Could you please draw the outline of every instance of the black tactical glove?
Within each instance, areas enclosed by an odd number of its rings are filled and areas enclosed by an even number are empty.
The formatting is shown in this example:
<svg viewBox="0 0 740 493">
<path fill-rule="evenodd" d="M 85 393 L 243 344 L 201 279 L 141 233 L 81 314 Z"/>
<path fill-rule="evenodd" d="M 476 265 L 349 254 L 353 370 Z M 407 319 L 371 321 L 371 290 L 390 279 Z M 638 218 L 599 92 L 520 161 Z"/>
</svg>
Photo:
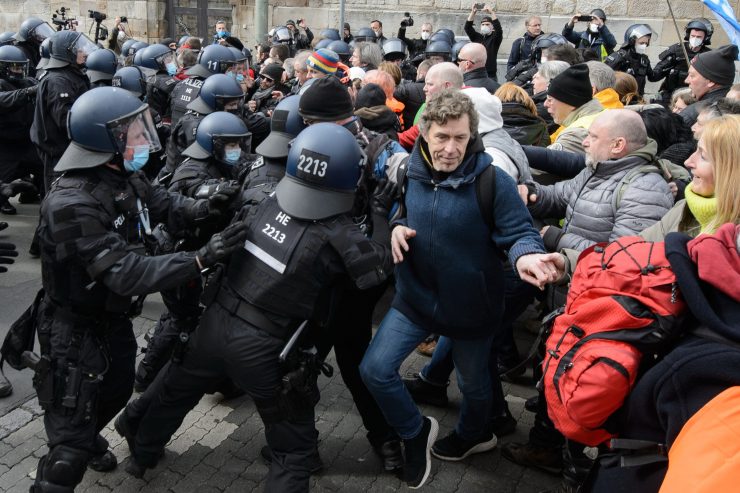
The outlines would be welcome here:
<svg viewBox="0 0 740 493">
<path fill-rule="evenodd" d="M 0 242 L 0 264 L 13 264 L 15 260 L 11 257 L 17 257 L 18 253 L 14 244 L 8 243 Z M 0 273 L 7 272 L 7 268 L 0 265 Z"/>
<path fill-rule="evenodd" d="M 4 183 L 0 182 L 0 195 L 6 198 L 10 198 L 20 193 L 28 192 L 26 193 L 38 193 L 37 188 L 31 183 L 22 179 L 17 179 L 9 183 Z"/>
<path fill-rule="evenodd" d="M 234 197 L 236 197 L 240 190 L 239 183 L 234 180 L 202 185 L 196 192 L 195 199 L 208 199 L 208 213 L 212 216 L 221 214 L 221 212 L 227 209 Z"/>
<path fill-rule="evenodd" d="M 211 267 L 225 258 L 242 246 L 246 237 L 247 229 L 246 224 L 242 221 L 237 221 L 230 225 L 221 232 L 213 235 L 207 244 L 199 250 L 196 255 L 196 263 L 201 270 Z"/>
<path fill-rule="evenodd" d="M 397 198 L 397 188 L 396 184 L 387 179 L 383 179 L 377 183 L 372 199 L 371 204 L 372 213 L 383 217 L 387 218 L 392 207 Z"/>
<path fill-rule="evenodd" d="M 38 91 L 38 84 L 37 84 L 24 89 L 23 89 L 27 98 L 30 100 L 36 99 L 35 98 Z"/>
</svg>

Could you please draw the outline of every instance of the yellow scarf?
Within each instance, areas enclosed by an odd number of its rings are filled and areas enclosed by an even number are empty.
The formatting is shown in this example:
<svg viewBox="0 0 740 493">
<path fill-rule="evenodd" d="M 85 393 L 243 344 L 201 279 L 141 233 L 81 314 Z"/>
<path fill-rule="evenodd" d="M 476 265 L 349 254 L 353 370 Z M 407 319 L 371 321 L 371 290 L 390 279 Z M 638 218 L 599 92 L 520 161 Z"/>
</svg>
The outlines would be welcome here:
<svg viewBox="0 0 740 493">
<path fill-rule="evenodd" d="M 685 195 L 686 203 L 693 216 L 699 223 L 701 227 L 701 233 L 714 233 L 709 228 L 711 223 L 717 214 L 717 201 L 716 197 L 704 197 L 692 192 L 691 183 L 685 189 Z"/>
</svg>

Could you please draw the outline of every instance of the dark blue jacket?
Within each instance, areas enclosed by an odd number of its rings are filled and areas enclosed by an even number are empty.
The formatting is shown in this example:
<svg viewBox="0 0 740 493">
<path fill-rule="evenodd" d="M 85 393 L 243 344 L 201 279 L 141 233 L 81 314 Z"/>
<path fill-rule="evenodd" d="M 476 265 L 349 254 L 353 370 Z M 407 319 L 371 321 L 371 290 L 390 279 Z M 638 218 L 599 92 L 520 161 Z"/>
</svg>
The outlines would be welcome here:
<svg viewBox="0 0 740 493">
<path fill-rule="evenodd" d="M 427 147 L 421 136 L 409 158 L 405 199 L 406 217 L 396 223 L 416 229 L 416 236 L 410 240 L 410 250 L 396 269 L 396 295 L 392 305 L 414 322 L 433 332 L 459 339 L 471 339 L 490 335 L 500 321 L 504 306 L 504 267 L 498 251 L 506 251 L 513 266 L 521 255 L 545 252 L 540 236 L 532 225 L 532 219 L 518 194 L 514 180 L 505 173 L 496 171 L 496 188 L 493 208 L 495 225 L 492 232 L 483 218 L 477 199 L 475 180 L 493 161 L 484 151 L 479 138 L 469 145 L 464 161 L 449 177 L 438 183 L 433 182 L 430 167 L 420 153 L 420 145 Z"/>
</svg>

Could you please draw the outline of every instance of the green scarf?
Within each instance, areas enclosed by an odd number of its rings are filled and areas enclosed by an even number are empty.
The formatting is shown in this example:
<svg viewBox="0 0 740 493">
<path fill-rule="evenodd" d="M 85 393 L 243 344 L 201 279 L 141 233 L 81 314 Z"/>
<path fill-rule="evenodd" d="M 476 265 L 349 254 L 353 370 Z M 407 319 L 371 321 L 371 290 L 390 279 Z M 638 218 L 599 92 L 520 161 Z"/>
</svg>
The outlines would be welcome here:
<svg viewBox="0 0 740 493">
<path fill-rule="evenodd" d="M 716 197 L 704 197 L 692 192 L 691 183 L 685 189 L 685 195 L 686 203 L 693 216 L 699 223 L 701 227 L 701 233 L 713 233 L 710 226 L 717 214 L 717 201 Z"/>
</svg>

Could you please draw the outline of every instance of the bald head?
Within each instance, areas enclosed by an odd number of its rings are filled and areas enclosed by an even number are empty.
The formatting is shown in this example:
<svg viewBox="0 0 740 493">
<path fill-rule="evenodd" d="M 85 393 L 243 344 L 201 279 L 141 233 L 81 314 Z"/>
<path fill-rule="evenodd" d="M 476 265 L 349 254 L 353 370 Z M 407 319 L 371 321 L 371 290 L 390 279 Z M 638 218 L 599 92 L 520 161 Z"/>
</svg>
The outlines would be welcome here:
<svg viewBox="0 0 740 493">
<path fill-rule="evenodd" d="M 453 89 L 461 89 L 463 85 L 463 78 L 462 73 L 459 68 L 452 63 L 448 62 L 444 62 L 432 66 L 427 73 L 425 80 L 424 90 L 427 102 L 431 96 L 444 89 L 452 88 Z"/>
<path fill-rule="evenodd" d="M 647 133 L 643 122 L 637 112 L 625 109 L 616 109 L 602 112 L 592 123 L 588 130 L 588 136 L 583 140 L 583 145 L 586 155 L 586 163 L 590 166 L 595 166 L 599 162 L 609 160 L 619 159 L 647 145 Z"/>
<path fill-rule="evenodd" d="M 487 51 L 484 45 L 479 43 L 468 43 L 462 47 L 458 55 L 458 60 L 460 64 L 460 69 L 464 72 L 468 72 L 477 68 L 485 67 L 487 59 Z"/>
</svg>

